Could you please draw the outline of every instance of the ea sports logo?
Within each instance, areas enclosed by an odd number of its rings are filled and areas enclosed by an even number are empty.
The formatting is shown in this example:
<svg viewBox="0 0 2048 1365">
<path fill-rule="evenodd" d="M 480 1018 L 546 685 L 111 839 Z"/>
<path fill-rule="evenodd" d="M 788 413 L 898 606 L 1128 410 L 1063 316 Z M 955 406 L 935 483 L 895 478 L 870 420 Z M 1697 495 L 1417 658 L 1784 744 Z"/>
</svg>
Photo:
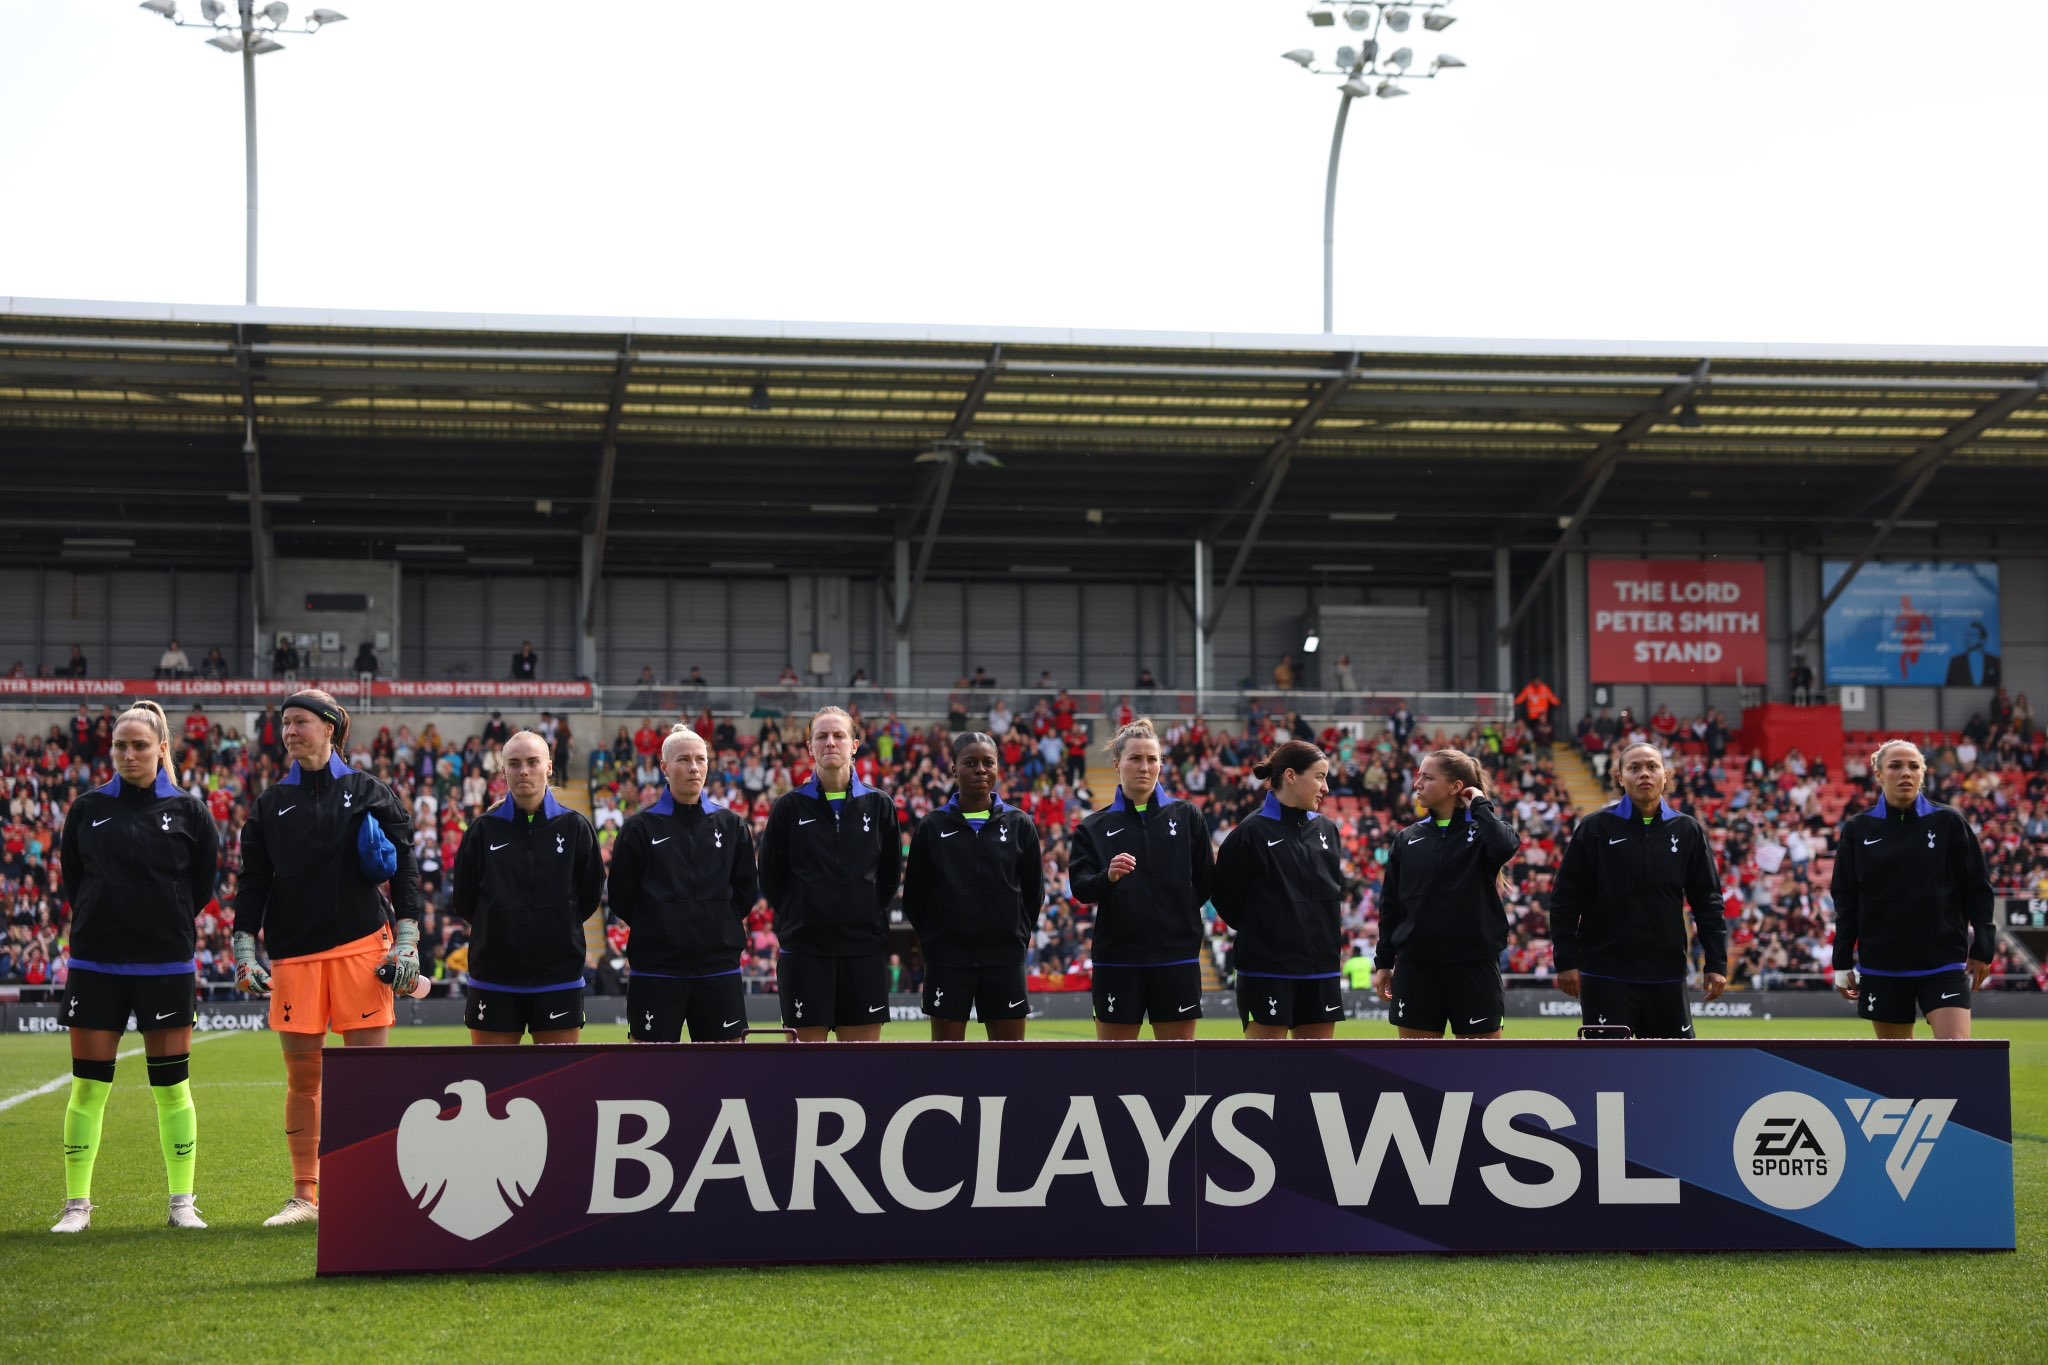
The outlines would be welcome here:
<svg viewBox="0 0 2048 1365">
<path fill-rule="evenodd" d="M 1802 1092 L 1782 1091 L 1763 1097 L 1750 1106 L 1736 1126 L 1733 1143 L 1733 1160 L 1742 1182 L 1755 1198 L 1775 1208 L 1792 1210 L 1808 1208 L 1826 1198 L 1840 1179 L 1845 1153 L 1844 1137 L 1838 1121 L 1821 1101 Z"/>
<path fill-rule="evenodd" d="M 466 1240 L 478 1239 L 505 1223 L 538 1185 L 546 1162 L 548 1129 L 539 1105 L 523 1097 L 507 1100 L 503 1120 L 491 1117 L 483 1084 L 475 1079 L 450 1082 L 445 1093 L 458 1098 L 459 1112 L 447 1120 L 439 1118 L 443 1105 L 435 1099 L 420 1099 L 407 1108 L 398 1127 L 396 1149 L 399 1173 L 408 1193 L 436 1225 Z"/>
</svg>

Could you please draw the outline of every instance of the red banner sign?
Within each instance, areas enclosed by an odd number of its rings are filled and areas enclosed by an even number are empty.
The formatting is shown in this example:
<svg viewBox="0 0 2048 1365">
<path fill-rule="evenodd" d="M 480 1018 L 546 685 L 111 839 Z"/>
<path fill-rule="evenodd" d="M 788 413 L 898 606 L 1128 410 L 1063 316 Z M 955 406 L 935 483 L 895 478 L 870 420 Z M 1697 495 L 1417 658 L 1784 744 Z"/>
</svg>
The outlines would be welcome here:
<svg viewBox="0 0 2048 1365">
<path fill-rule="evenodd" d="M 380 699 L 448 699 L 455 698 L 588 700 L 594 692 L 587 682 L 380 680 L 365 685 L 356 679 L 125 679 L 67 678 L 0 678 L 0 698 L 113 699 L 125 697 L 164 697 L 280 700 L 304 688 L 321 688 L 346 702 L 366 695 Z"/>
<path fill-rule="evenodd" d="M 1588 565 L 1589 680 L 1595 682 L 1764 683 L 1767 671 L 1763 564 L 1755 561 L 1677 561 L 1591 560 Z"/>
</svg>

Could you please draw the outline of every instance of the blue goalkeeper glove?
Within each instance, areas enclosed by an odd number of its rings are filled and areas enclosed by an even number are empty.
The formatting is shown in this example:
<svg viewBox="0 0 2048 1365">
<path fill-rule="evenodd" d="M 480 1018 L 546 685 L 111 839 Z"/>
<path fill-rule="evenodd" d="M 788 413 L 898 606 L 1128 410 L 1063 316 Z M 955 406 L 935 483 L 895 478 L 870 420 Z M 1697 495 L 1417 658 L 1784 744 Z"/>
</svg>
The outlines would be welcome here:
<svg viewBox="0 0 2048 1365">
<path fill-rule="evenodd" d="M 366 815 L 359 828 L 357 843 L 359 866 L 365 877 L 372 883 L 382 883 L 389 880 L 395 873 L 397 865 L 396 848 L 374 815 Z"/>
</svg>

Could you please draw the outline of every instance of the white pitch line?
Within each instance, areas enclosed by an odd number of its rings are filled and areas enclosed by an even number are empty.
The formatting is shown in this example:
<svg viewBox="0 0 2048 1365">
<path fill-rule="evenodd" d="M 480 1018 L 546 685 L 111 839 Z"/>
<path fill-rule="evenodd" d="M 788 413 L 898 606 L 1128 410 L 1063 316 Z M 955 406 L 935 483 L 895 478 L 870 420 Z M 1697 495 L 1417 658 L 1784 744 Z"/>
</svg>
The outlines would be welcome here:
<svg viewBox="0 0 2048 1365">
<path fill-rule="evenodd" d="M 21 1103 L 63 1089 L 69 1085 L 72 1077 L 68 1072 L 38 1087 L 0 1099 L 0 1112 Z M 192 1040 L 194 1046 L 204 1042 L 215 1041 L 233 1035 L 227 1032 L 199 1035 Z M 138 1047 L 117 1053 L 115 1061 L 143 1054 L 145 1049 Z"/>
</svg>

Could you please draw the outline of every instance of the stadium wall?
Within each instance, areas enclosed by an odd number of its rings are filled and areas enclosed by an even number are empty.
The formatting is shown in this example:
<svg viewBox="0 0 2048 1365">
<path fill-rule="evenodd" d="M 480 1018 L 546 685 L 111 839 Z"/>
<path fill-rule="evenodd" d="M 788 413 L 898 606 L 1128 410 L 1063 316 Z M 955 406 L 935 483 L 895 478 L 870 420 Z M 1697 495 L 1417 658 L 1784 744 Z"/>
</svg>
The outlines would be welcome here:
<svg viewBox="0 0 2048 1365">
<path fill-rule="evenodd" d="M 1560 569 L 1565 648 L 1563 679 L 1551 678 L 1572 719 L 1593 707 L 1593 686 L 1610 682 L 1614 709 L 1627 707 L 1644 717 L 1663 704 L 1686 719 L 1712 706 L 1735 721 L 1745 702 L 1789 700 L 1789 677 L 1795 650 L 1792 636 L 1820 604 L 1822 560 L 1849 558 L 1854 552 L 1757 551 L 1755 533 L 1733 530 L 1666 540 L 1612 531 L 1589 535 L 1585 551 L 1567 555 Z M 1765 575 L 1767 677 L 1744 680 L 1744 686 L 1623 683 L 1591 676 L 1587 611 L 1587 564 L 1595 558 L 1761 561 Z M 1990 560 L 1999 563 L 2002 673 L 2007 691 L 2037 699 L 2048 695 L 2048 556 L 2001 554 L 1995 548 L 1906 544 L 1886 556 L 1893 559 Z M 1950 687 L 1867 687 L 1864 709 L 1843 711 L 1845 729 L 1895 730 L 1960 730 L 1973 714 L 1987 715 L 1995 689 Z M 1823 632 L 1817 630 L 1798 650 L 1822 680 L 1826 662 Z"/>
<path fill-rule="evenodd" d="M 1028 685 L 1045 669 L 1059 684 L 1121 693 L 1147 667 L 1170 688 L 1193 684 L 1195 627 L 1186 599 L 1173 582 L 1081 582 L 1002 578 L 927 581 L 913 613 L 909 679 L 896 678 L 891 609 L 883 578 L 845 575 L 620 576 L 602 580 L 597 613 L 599 682 L 630 686 L 644 663 L 665 683 L 699 665 L 713 685 L 770 683 L 787 663 L 806 675 L 814 651 L 830 655 L 829 683 L 842 684 L 859 668 L 878 684 L 945 687 L 981 666 L 1006 690 Z M 1304 626 L 1319 606 L 1418 606 L 1430 611 L 1427 675 L 1430 691 L 1513 690 L 1533 675 L 1549 678 L 1573 718 L 1593 703 L 1588 649 L 1586 564 L 1591 557 L 1758 560 L 1765 570 L 1767 676 L 1724 685 L 1614 683 L 1613 704 L 1646 713 L 1665 703 L 1684 717 L 1715 706 L 1734 719 L 1747 700 L 1787 700 L 1794 632 L 1819 604 L 1821 561 L 1840 552 L 1757 551 L 1754 532 L 1732 531 L 1658 537 L 1600 531 L 1566 559 L 1516 636 L 1514 677 L 1496 678 L 1491 585 L 1423 587 L 1247 583 L 1230 596 L 1213 643 L 1216 684 L 1265 686 L 1279 657 L 1293 653 L 1304 688 L 1327 681 L 1299 651 Z M 394 596 L 393 649 L 379 658 L 388 677 L 475 680 L 503 678 L 522 639 L 535 642 L 543 681 L 577 676 L 576 584 L 571 576 L 280 560 L 277 629 L 342 629 L 344 654 L 375 630 L 372 619 L 347 625 L 302 615 L 304 589 L 385 592 Z M 149 676 L 167 639 L 178 638 L 196 663 L 215 644 L 234 662 L 268 653 L 252 639 L 248 574 L 229 570 L 49 566 L 0 569 L 0 665 L 61 666 L 73 641 L 82 645 L 93 676 Z M 2048 701 L 2048 557 L 1986 547 L 1903 545 L 1899 557 L 1994 558 L 2001 566 L 2001 652 L 2006 687 Z M 1989 689 L 1873 687 L 1844 723 L 1851 729 L 1957 729 L 1990 703 Z M 1817 633 L 1802 651 L 1824 677 L 1825 645 Z"/>
<path fill-rule="evenodd" d="M 598 682 L 631 686 L 644 664 L 671 683 L 698 665 L 713 685 L 770 683 L 787 663 L 806 675 L 813 651 L 831 655 L 831 683 L 844 683 L 858 667 L 879 685 L 898 685 L 890 604 L 881 577 L 735 575 L 722 577 L 608 576 L 597 597 Z M 1026 687 L 1047 669 L 1060 685 L 1120 692 L 1148 667 L 1165 687 L 1193 685 L 1195 622 L 1170 582 L 1071 582 L 993 578 L 927 581 L 912 615 L 910 686 L 944 688 L 981 666 L 1004 688 Z M 379 655 L 386 676 L 470 680 L 504 678 L 522 639 L 534 641 L 542 681 L 575 678 L 579 633 L 573 577 L 408 566 L 394 580 L 390 563 L 280 560 L 273 620 L 279 632 L 339 631 L 345 668 L 359 642 L 388 623 L 394 648 Z M 0 569 L 0 666 L 61 667 L 73 640 L 81 644 L 94 677 L 149 677 L 168 639 L 179 639 L 196 664 L 217 644 L 238 676 L 260 654 L 267 675 L 268 646 L 253 642 L 248 575 L 243 572 L 49 566 Z M 1315 663 L 1300 654 L 1304 626 L 1319 606 L 1419 606 L 1430 610 L 1429 691 L 1487 690 L 1497 686 L 1480 623 L 1492 620 L 1490 590 L 1247 583 L 1232 594 L 1214 640 L 1215 677 L 1222 685 L 1267 684 L 1281 655 L 1294 654 L 1302 687 L 1317 686 Z M 365 592 L 395 601 L 360 620 L 305 616 L 306 591 Z"/>
</svg>

